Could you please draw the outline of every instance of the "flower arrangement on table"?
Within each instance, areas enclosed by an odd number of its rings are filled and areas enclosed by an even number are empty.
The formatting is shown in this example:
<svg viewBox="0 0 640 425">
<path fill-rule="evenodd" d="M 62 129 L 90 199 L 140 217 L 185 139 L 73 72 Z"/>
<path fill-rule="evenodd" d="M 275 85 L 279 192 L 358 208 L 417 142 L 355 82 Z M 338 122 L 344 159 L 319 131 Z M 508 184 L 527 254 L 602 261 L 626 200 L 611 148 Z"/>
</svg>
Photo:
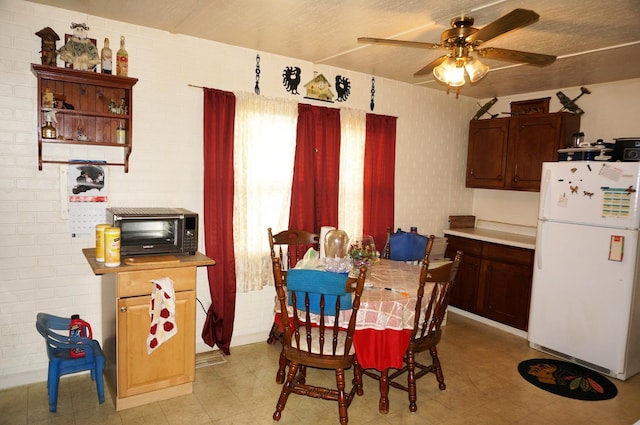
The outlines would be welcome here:
<svg viewBox="0 0 640 425">
<path fill-rule="evenodd" d="M 376 249 L 372 238 L 369 240 L 362 238 L 351 242 L 348 251 L 348 256 L 353 260 L 353 267 L 370 266 L 378 261 Z"/>
</svg>

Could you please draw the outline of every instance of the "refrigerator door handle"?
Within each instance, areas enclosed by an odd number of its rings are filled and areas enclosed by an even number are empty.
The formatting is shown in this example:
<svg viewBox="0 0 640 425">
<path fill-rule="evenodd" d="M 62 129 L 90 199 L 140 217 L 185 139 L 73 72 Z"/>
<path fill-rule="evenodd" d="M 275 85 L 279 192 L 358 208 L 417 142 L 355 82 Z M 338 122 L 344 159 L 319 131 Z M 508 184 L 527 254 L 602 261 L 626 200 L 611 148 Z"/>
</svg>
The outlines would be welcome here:
<svg viewBox="0 0 640 425">
<path fill-rule="evenodd" d="M 542 219 L 546 216 L 545 213 L 546 206 L 548 205 L 550 193 L 549 187 L 551 179 L 551 169 L 545 169 L 542 177 L 540 193 L 540 201 L 538 218 Z"/>
<path fill-rule="evenodd" d="M 538 233 L 537 231 L 536 249 L 535 251 L 537 268 L 540 270 L 543 268 L 542 259 L 542 251 L 541 247 L 543 246 L 545 227 L 546 220 L 540 220 L 538 224 L 539 228 Z"/>
</svg>

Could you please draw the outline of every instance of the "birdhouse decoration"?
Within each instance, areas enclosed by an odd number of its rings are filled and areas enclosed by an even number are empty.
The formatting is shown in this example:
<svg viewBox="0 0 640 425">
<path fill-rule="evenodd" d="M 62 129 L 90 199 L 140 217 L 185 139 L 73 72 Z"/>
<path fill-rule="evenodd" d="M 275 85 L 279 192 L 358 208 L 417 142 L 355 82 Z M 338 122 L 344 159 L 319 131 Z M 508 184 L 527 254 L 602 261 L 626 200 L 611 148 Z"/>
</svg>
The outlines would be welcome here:
<svg viewBox="0 0 640 425">
<path fill-rule="evenodd" d="M 331 85 L 327 79 L 323 75 L 316 72 L 314 77 L 309 83 L 305 84 L 306 92 L 306 98 L 320 100 L 329 102 L 333 102 L 334 94 L 330 89 Z"/>
<path fill-rule="evenodd" d="M 100 58 L 98 50 L 92 40 L 88 38 L 88 33 L 89 27 L 84 23 L 72 23 L 71 28 L 74 34 L 68 40 L 65 45 L 58 50 L 61 59 L 67 63 L 72 65 L 73 69 L 85 71 L 94 69 L 96 65 L 100 63 Z"/>
<path fill-rule="evenodd" d="M 57 48 L 56 43 L 60 38 L 55 31 L 50 28 L 51 27 L 46 27 L 39 31 L 34 34 L 41 38 L 41 61 L 42 65 L 57 66 Z"/>
</svg>

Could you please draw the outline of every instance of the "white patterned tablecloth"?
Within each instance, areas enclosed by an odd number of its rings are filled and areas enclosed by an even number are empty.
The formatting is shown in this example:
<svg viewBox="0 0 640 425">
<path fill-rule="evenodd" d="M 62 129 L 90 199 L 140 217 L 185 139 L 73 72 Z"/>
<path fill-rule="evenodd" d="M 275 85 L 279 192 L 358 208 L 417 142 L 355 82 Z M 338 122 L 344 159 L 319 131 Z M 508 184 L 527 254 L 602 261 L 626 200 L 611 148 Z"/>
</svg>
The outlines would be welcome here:
<svg viewBox="0 0 640 425">
<path fill-rule="evenodd" d="M 414 320 L 416 303 L 420 272 L 420 266 L 404 262 L 382 259 L 377 263 L 369 267 L 369 272 L 365 283 L 355 329 L 395 330 L 412 329 Z M 351 314 L 351 310 L 344 310 L 339 317 L 340 327 L 347 327 Z M 434 284 L 427 283 L 425 287 L 425 298 L 422 303 L 424 307 Z M 430 263 L 430 269 L 437 268 L 451 261 L 439 261 Z M 311 314 L 311 321 L 316 322 L 318 318 Z"/>
</svg>

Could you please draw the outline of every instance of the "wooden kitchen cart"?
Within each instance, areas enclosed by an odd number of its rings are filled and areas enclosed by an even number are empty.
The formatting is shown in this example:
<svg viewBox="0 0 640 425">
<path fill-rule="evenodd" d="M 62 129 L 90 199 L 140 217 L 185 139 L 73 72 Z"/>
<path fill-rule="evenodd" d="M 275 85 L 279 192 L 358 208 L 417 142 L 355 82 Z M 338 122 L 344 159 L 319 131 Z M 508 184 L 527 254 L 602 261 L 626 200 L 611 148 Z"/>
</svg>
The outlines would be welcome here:
<svg viewBox="0 0 640 425">
<path fill-rule="evenodd" d="M 94 273 L 102 276 L 102 310 L 103 348 L 106 358 L 105 377 L 117 411 L 192 393 L 195 370 L 195 341 L 196 277 L 197 267 L 214 265 L 215 261 L 202 254 L 178 256 L 166 261 L 141 262 L 135 265 L 122 264 L 117 267 L 107 267 L 95 261 L 95 249 L 83 249 L 84 254 Z M 174 283 L 176 306 L 175 318 L 178 329 L 178 333 L 157 348 L 151 354 L 147 354 L 146 343 L 150 325 L 149 309 L 152 287 L 151 280 L 169 277 Z"/>
<path fill-rule="evenodd" d="M 43 153 L 43 144 L 61 144 L 111 147 L 123 150 L 123 162 L 108 162 L 103 165 L 124 166 L 124 172 L 128 172 L 129 158 L 132 148 L 133 104 L 133 87 L 139 79 L 84 71 L 80 71 L 58 67 L 31 64 L 32 71 L 37 78 L 38 100 L 38 166 L 41 171 L 43 163 L 66 163 L 70 162 L 48 158 Z M 54 125 L 57 132 L 57 138 L 44 138 L 42 132 L 46 114 L 54 111 L 58 121 Z M 54 97 L 60 96 L 65 100 L 57 100 L 53 106 L 43 105 L 42 97 L 45 90 L 49 90 Z M 116 133 L 120 127 L 124 132 L 124 140 L 119 140 Z M 74 164 L 92 163 L 88 160 L 84 162 L 80 161 L 73 161 Z M 79 137 L 79 130 L 87 137 Z"/>
</svg>

